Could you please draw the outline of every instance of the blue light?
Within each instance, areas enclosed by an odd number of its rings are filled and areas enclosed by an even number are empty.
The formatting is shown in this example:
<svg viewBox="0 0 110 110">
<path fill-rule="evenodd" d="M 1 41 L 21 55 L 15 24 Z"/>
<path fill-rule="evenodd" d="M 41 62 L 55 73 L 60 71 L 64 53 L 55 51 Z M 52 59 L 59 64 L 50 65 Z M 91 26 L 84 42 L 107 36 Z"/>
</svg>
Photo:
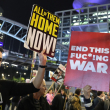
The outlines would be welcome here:
<svg viewBox="0 0 110 110">
<path fill-rule="evenodd" d="M 89 7 L 97 5 L 101 5 L 110 3 L 110 0 L 74 0 L 73 4 L 73 8 L 76 9 L 84 7 Z M 78 12 L 80 11 L 78 10 L 77 10 Z"/>
<path fill-rule="evenodd" d="M 0 42 L 0 46 L 2 47 L 3 46 L 3 42 Z"/>
</svg>

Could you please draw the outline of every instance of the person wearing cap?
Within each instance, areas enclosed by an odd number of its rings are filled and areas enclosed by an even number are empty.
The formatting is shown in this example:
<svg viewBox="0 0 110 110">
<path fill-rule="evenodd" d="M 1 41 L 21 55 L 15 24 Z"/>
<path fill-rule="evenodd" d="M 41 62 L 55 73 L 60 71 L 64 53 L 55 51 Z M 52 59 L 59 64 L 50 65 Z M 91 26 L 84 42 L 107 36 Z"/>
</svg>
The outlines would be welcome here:
<svg viewBox="0 0 110 110">
<path fill-rule="evenodd" d="M 40 90 L 39 91 L 29 95 L 29 96 L 24 97 L 20 102 L 18 105 L 17 110 L 50 110 L 50 107 L 46 99 L 46 98 L 43 97 L 44 93 L 45 95 L 46 85 L 45 80 L 43 80 L 42 85 L 41 83 Z M 33 80 L 32 78 L 31 83 Z"/>
<path fill-rule="evenodd" d="M 32 83 L 17 83 L 13 81 L 4 80 L 0 80 L 0 110 L 4 110 L 6 102 L 10 96 L 20 96 L 36 92 L 38 92 L 40 88 L 40 86 L 44 77 L 45 70 L 47 58 L 46 55 L 42 54 L 46 51 L 44 49 L 42 52 L 38 54 L 40 62 L 39 65 L 37 78 L 36 76 L 34 80 Z M 1 67 L 2 59 L 2 54 L 3 50 L 0 46 L 0 65 Z"/>
</svg>

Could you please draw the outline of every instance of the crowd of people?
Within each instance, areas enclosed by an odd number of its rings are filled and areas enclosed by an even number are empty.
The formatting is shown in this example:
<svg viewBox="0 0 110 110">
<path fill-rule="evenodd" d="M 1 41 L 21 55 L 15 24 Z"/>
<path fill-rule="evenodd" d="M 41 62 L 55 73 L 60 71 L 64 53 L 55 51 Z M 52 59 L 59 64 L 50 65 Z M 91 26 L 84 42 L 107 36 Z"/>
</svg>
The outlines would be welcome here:
<svg viewBox="0 0 110 110">
<path fill-rule="evenodd" d="M 85 86 L 83 89 L 83 94 L 80 93 L 82 93 L 81 89 L 77 89 L 76 88 L 75 93 L 69 92 L 69 94 L 65 93 L 68 92 L 61 88 L 60 91 L 58 86 L 55 90 L 54 92 L 53 89 L 50 89 L 48 93 L 45 96 L 46 89 L 46 85 L 45 80 L 43 80 L 39 91 L 22 97 L 18 96 L 15 96 L 11 99 L 10 104 L 6 105 L 6 106 L 5 110 L 82 110 L 82 105 L 86 106 L 85 107 L 85 110 L 109 110 L 109 108 L 110 102 L 109 104 L 110 94 L 108 93 L 106 93 L 106 96 L 104 92 L 100 91 L 92 91 L 89 87 L 91 86 Z M 11 104 L 11 109 L 9 109 L 9 107 Z M 81 101 L 81 98 L 83 98 L 83 101 Z"/>
<path fill-rule="evenodd" d="M 16 108 L 16 110 L 82 110 L 82 106 L 81 95 L 83 98 L 83 105 L 84 105 L 86 110 L 110 110 L 110 95 L 108 92 L 106 96 L 105 93 L 101 91 L 93 91 L 91 90 L 91 86 L 88 85 L 83 88 L 83 94 L 81 90 L 82 89 L 77 89 L 76 88 L 75 93 L 65 91 L 64 89 L 57 87 L 53 92 L 53 89 L 49 89 L 48 93 L 46 95 L 46 83 L 44 79 L 43 80 L 45 71 L 47 58 L 46 55 L 42 54 L 46 51 L 44 49 L 42 52 L 38 54 L 39 58 L 40 61 L 37 75 L 32 79 L 30 83 L 17 83 L 13 81 L 4 80 L 0 80 L 0 110 L 10 110 L 10 104 L 11 106 L 11 110 L 15 110 L 15 106 Z M 2 58 L 2 54 L 3 50 L 4 49 L 0 48 L 0 64 L 1 66 Z"/>
<path fill-rule="evenodd" d="M 48 93 L 45 96 L 46 85 L 45 80 L 43 80 L 41 86 L 40 85 L 40 90 L 37 92 L 30 94 L 27 95 L 22 97 L 20 96 L 13 96 L 15 97 L 11 98 L 10 103 L 6 104 L 5 110 L 72 110 L 71 106 L 72 107 L 73 105 L 73 110 L 79 110 L 80 107 L 81 109 L 81 102 L 79 97 L 81 93 L 81 90 L 80 89 L 76 89 L 75 94 L 74 94 L 71 92 L 67 95 L 66 91 L 63 89 L 61 88 L 59 91 L 59 87 L 56 88 L 54 92 L 53 91 L 51 88 Z M 76 101 L 77 99 L 77 103 Z"/>
</svg>

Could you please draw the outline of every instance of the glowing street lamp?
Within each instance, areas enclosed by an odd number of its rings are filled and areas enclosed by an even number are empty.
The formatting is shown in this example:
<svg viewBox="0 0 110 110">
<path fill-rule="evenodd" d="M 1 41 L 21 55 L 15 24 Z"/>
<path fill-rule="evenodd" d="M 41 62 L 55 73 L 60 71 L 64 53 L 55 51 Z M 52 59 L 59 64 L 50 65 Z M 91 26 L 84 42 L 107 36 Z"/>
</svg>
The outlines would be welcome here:
<svg viewBox="0 0 110 110">
<path fill-rule="evenodd" d="M 1 54 L 3 55 L 3 57 L 7 55 L 5 53 Z"/>
</svg>

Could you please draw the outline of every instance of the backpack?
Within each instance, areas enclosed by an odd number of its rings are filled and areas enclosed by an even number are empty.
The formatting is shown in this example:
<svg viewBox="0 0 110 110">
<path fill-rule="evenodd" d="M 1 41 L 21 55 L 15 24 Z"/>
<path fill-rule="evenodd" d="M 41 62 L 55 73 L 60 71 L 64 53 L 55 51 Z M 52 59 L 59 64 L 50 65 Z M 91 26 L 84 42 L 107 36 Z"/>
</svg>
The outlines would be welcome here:
<svg viewBox="0 0 110 110">
<path fill-rule="evenodd" d="M 71 101 L 73 97 L 69 100 L 68 99 L 68 103 L 67 107 L 68 105 L 67 110 L 73 110 L 73 107 Z"/>
<path fill-rule="evenodd" d="M 74 110 L 73 107 L 73 106 L 70 102 L 69 106 L 69 110 Z"/>
<path fill-rule="evenodd" d="M 74 110 L 73 106 L 73 102 L 71 102 L 72 99 L 70 100 L 69 105 L 69 110 Z M 74 96 L 71 98 L 78 97 L 76 98 L 80 98 L 78 96 Z M 79 102 L 80 104 L 80 101 Z"/>
</svg>

